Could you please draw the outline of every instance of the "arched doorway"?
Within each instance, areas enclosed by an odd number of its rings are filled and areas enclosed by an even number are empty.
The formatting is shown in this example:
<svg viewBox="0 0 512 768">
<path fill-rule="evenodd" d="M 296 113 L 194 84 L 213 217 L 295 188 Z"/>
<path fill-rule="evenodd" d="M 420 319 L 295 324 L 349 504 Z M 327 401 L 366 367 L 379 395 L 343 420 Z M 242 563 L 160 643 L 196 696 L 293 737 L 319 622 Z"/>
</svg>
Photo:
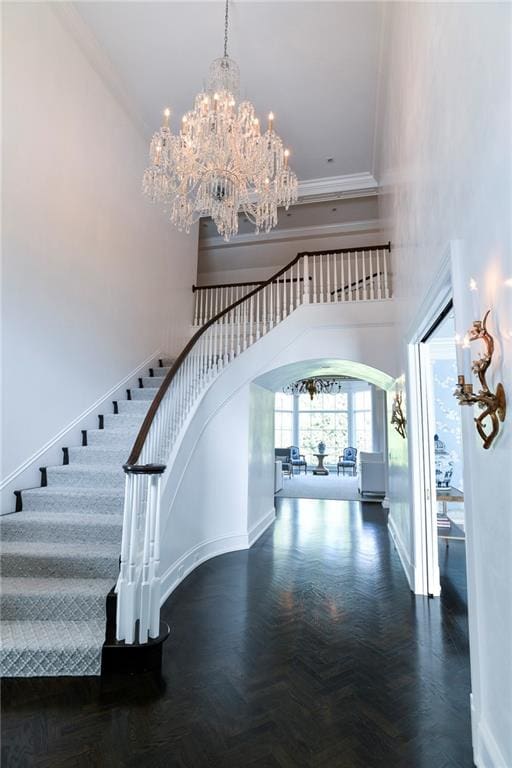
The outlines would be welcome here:
<svg viewBox="0 0 512 768">
<path fill-rule="evenodd" d="M 298 361 L 277 367 L 256 378 L 254 384 L 275 394 L 274 416 L 275 484 L 276 497 L 354 500 L 366 498 L 380 503 L 387 498 L 387 433 L 386 390 L 393 385 L 393 378 L 388 374 L 371 366 L 350 360 L 327 358 L 314 358 Z M 343 377 L 340 390 L 337 394 L 322 393 L 313 398 L 306 394 L 283 394 L 294 381 L 314 378 L 323 381 L 337 381 L 334 377 Z M 258 432 L 261 428 L 262 419 L 257 418 L 251 428 Z M 299 457 L 298 462 L 292 458 L 292 452 Z M 344 458 L 356 460 L 345 464 Z"/>
</svg>

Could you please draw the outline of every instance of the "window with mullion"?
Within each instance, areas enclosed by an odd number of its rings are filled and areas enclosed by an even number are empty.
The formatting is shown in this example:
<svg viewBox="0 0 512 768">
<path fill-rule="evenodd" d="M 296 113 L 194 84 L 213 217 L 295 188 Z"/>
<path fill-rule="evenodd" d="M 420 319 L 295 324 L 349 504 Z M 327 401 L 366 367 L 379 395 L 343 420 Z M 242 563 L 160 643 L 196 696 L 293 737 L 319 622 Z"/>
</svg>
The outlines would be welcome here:
<svg viewBox="0 0 512 768">
<path fill-rule="evenodd" d="M 372 427 L 371 394 L 369 389 L 356 391 L 352 394 L 353 414 L 353 445 L 360 451 L 372 451 L 373 444 Z"/>
<path fill-rule="evenodd" d="M 280 448 L 287 448 L 293 444 L 293 396 L 280 393 L 276 393 L 275 400 L 275 447 Z"/>
<path fill-rule="evenodd" d="M 328 455 L 326 464 L 336 464 L 338 457 L 348 444 L 349 427 L 348 408 L 348 397 L 346 393 L 338 393 L 336 394 L 321 394 L 311 400 L 308 395 L 302 395 L 298 398 L 299 402 L 299 440 L 301 453 L 305 454 L 307 462 L 314 465 L 316 461 L 315 455 L 318 451 L 318 444 L 323 441 L 326 446 L 325 450 Z"/>
</svg>

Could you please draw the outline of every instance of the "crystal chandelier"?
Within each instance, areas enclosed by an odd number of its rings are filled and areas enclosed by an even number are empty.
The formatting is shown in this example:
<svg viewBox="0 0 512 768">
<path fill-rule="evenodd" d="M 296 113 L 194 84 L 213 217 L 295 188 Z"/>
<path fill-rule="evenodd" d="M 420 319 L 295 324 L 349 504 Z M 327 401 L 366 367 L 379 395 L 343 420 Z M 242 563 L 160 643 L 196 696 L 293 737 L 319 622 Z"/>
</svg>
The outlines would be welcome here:
<svg viewBox="0 0 512 768">
<path fill-rule="evenodd" d="M 310 399 L 313 400 L 314 396 L 321 393 L 330 394 L 336 394 L 344 391 L 343 384 L 347 381 L 352 380 L 351 377 L 341 376 L 327 378 L 310 378 L 297 381 L 283 387 L 283 394 L 301 395 L 306 393 L 310 395 Z"/>
<path fill-rule="evenodd" d="M 269 113 L 267 130 L 262 133 L 253 105 L 248 101 L 237 102 L 239 90 L 239 67 L 227 54 L 228 28 L 228 0 L 226 0 L 224 46 L 224 56 L 214 60 L 210 66 L 208 90 L 196 96 L 194 109 L 183 115 L 180 132 L 174 136 L 169 127 L 170 109 L 164 111 L 164 124 L 153 136 L 150 147 L 150 167 L 144 172 L 143 191 L 152 201 L 162 203 L 175 227 L 188 233 L 193 223 L 202 217 L 211 216 L 220 235 L 227 241 L 238 232 L 238 215 L 241 211 L 254 224 L 256 233 L 269 231 L 276 226 L 278 205 L 287 208 L 297 200 L 298 188 L 297 176 L 288 166 L 289 152 L 274 129 L 274 114 Z"/>
</svg>

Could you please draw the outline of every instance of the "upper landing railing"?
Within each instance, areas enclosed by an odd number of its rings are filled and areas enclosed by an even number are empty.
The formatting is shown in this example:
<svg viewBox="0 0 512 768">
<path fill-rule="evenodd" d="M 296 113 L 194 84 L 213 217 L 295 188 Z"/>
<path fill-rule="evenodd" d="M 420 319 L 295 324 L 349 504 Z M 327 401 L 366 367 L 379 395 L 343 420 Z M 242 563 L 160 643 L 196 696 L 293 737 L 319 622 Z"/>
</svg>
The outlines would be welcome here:
<svg viewBox="0 0 512 768">
<path fill-rule="evenodd" d="M 381 246 L 301 253 L 299 257 L 309 256 L 310 302 L 315 303 L 385 299 L 390 298 L 391 284 L 389 272 L 389 244 Z M 260 281 L 202 286 L 193 286 L 194 298 L 194 326 L 202 326 L 222 310 L 247 295 L 257 287 L 263 286 L 265 281 Z"/>
<path fill-rule="evenodd" d="M 116 586 L 117 598 L 116 636 L 119 641 L 144 643 L 159 635 L 160 595 L 160 508 L 161 479 L 192 409 L 215 378 L 226 366 L 302 304 L 313 303 L 352 302 L 390 298 L 389 244 L 377 246 L 300 254 L 262 284 L 237 286 L 249 290 L 237 298 L 235 286 L 217 286 L 196 290 L 196 321 L 200 326 L 167 373 L 148 411 L 124 468 L 126 473 L 125 497 L 119 578 Z"/>
</svg>

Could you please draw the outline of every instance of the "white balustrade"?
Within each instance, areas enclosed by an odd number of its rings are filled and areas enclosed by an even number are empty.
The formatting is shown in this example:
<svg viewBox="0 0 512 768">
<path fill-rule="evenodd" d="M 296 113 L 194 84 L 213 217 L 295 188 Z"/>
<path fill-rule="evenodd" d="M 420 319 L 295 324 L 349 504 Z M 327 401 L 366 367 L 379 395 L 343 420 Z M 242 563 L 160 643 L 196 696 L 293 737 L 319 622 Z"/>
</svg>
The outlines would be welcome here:
<svg viewBox="0 0 512 768">
<path fill-rule="evenodd" d="M 182 353 L 165 379 L 147 415 L 125 469 L 126 477 L 120 570 L 117 586 L 117 638 L 128 643 L 147 641 L 158 636 L 160 619 L 160 484 L 169 459 L 192 408 L 222 369 L 303 303 L 336 302 L 389 299 L 388 247 L 303 254 L 265 283 L 195 288 L 194 323 L 202 326 Z"/>
</svg>

